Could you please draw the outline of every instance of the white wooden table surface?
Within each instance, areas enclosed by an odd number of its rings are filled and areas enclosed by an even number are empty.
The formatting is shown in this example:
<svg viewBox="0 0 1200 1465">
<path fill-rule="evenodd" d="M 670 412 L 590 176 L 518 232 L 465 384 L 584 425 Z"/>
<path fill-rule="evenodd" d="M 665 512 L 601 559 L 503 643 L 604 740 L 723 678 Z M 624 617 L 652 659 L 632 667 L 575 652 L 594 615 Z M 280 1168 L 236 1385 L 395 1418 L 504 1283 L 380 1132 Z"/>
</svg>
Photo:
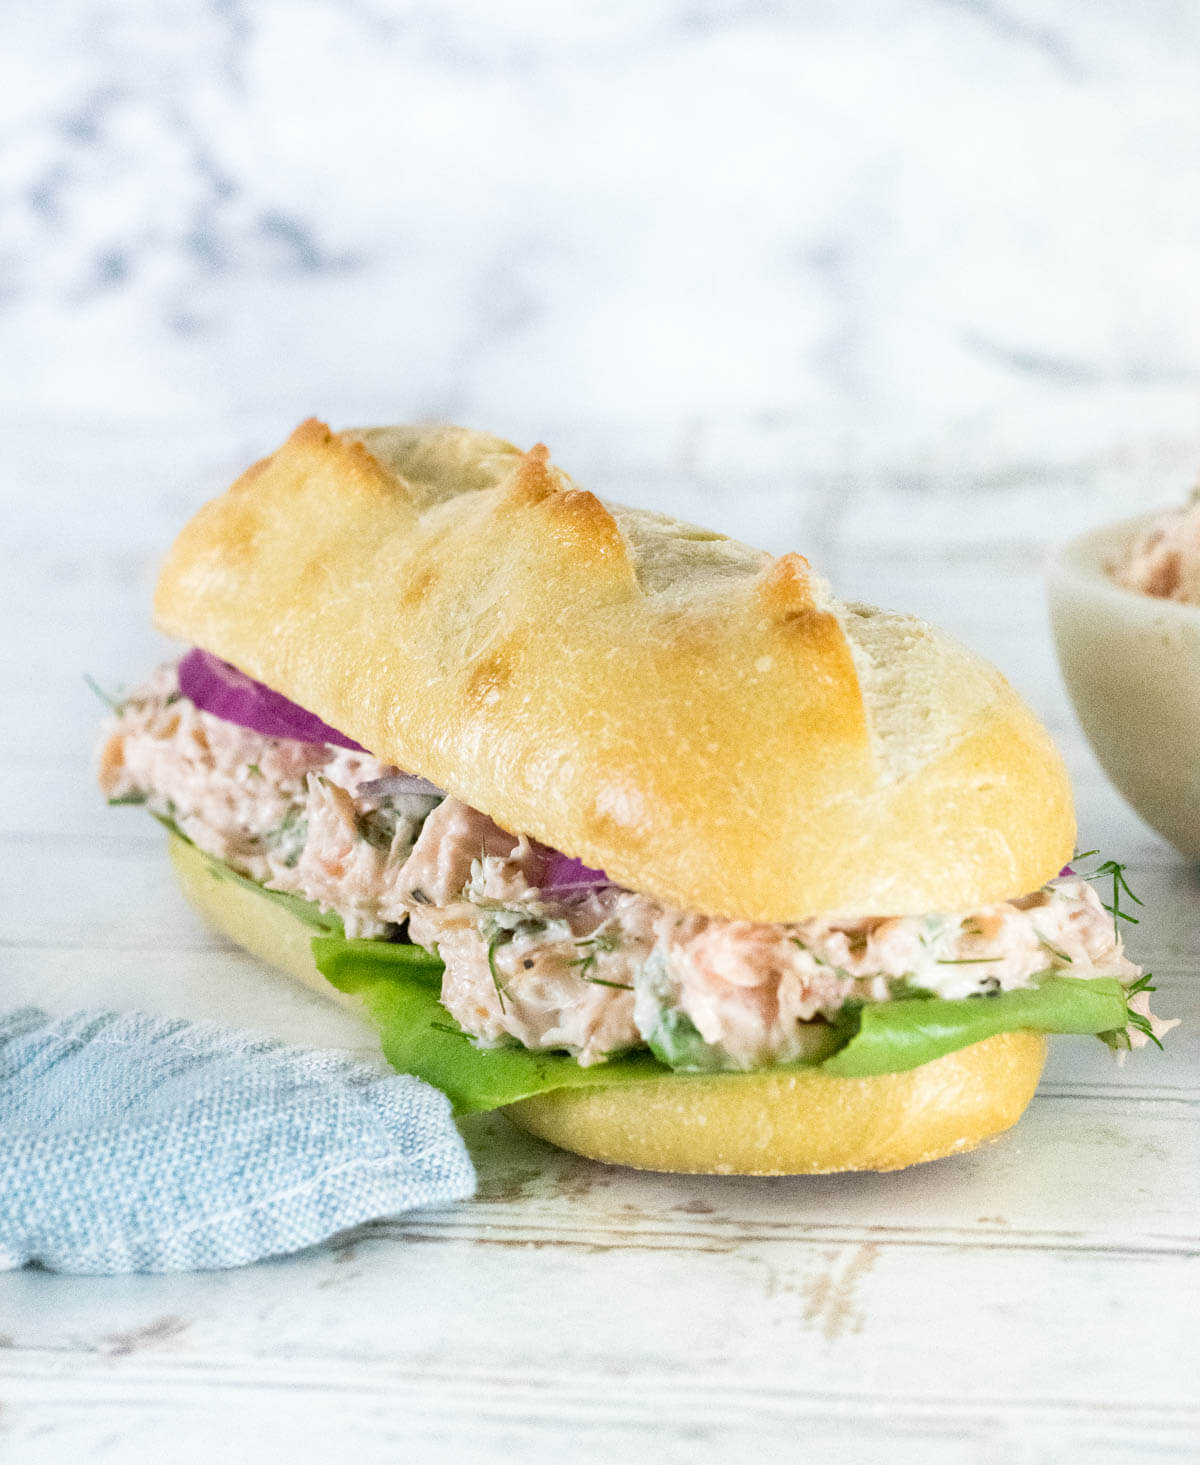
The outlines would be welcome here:
<svg viewBox="0 0 1200 1465">
<path fill-rule="evenodd" d="M 895 1175 L 769 1181 L 645 1176 L 565 1156 L 489 1117 L 465 1126 L 482 1182 L 474 1203 L 371 1226 L 294 1258 L 221 1274 L 79 1280 L 32 1270 L 0 1275 L 0 1457 L 33 1465 L 91 1461 L 476 1461 L 569 1462 L 815 1459 L 855 1463 L 1200 1460 L 1200 882 L 1115 798 L 1082 744 L 1054 670 L 1039 578 L 1039 556 L 1049 540 L 1171 494 L 1145 465 L 1097 464 L 1086 470 L 995 481 L 873 481 L 765 473 L 747 485 L 668 468 L 591 486 L 703 519 L 774 549 L 803 547 L 844 593 L 925 612 L 1002 665 L 1060 737 L 1076 779 L 1082 841 L 1128 861 L 1146 911 L 1128 944 L 1159 978 L 1159 1009 L 1185 1019 L 1165 1055 L 1141 1054 L 1119 1069 L 1098 1042 L 1060 1038 L 1038 1095 L 1018 1130 L 985 1151 Z M 97 710 L 80 679 L 135 680 L 160 654 L 147 614 L 155 560 L 191 508 L 271 440 L 268 433 L 214 446 L 198 433 L 41 424 L 9 429 L 0 594 L 0 978 L 5 1006 L 31 1001 L 55 1011 L 96 1003 L 219 1018 L 297 1041 L 376 1051 L 368 1028 L 232 951 L 200 925 L 175 891 L 156 828 L 136 811 L 105 808 L 88 768 Z"/>
</svg>

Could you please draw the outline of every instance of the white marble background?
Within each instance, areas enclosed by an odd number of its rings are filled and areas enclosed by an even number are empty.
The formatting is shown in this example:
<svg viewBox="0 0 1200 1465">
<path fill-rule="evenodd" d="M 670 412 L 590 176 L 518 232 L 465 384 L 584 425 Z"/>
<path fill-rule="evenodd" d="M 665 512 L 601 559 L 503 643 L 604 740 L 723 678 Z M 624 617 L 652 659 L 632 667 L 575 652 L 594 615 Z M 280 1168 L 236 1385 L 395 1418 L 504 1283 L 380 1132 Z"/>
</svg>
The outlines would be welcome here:
<svg viewBox="0 0 1200 1465">
<path fill-rule="evenodd" d="M 1190 0 L 636 0 L 562 4 L 529 0 L 8 0 L 0 10 L 0 358 L 5 416 L 26 429 L 114 419 L 203 425 L 222 446 L 247 435 L 262 447 L 311 410 L 336 421 L 447 416 L 526 440 L 545 435 L 566 465 L 585 472 L 628 463 L 753 473 L 791 469 L 987 480 L 1115 462 L 1148 463 L 1165 499 L 1181 491 L 1200 452 L 1200 9 Z"/>
</svg>

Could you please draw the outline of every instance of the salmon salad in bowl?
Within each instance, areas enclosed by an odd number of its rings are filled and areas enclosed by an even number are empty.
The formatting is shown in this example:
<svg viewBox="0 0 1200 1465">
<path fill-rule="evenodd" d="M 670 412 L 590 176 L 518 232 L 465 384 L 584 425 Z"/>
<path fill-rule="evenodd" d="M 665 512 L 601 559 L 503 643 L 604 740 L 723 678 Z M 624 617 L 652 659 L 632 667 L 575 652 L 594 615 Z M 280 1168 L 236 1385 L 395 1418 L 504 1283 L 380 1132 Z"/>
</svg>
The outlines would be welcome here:
<svg viewBox="0 0 1200 1465">
<path fill-rule="evenodd" d="M 1147 824 L 1189 858 L 1200 859 L 1200 494 L 1197 490 L 1185 503 L 1094 529 L 1059 548 L 1048 568 L 1048 596 L 1058 659 L 1078 718 L 1102 767 L 1122 795 Z"/>
</svg>

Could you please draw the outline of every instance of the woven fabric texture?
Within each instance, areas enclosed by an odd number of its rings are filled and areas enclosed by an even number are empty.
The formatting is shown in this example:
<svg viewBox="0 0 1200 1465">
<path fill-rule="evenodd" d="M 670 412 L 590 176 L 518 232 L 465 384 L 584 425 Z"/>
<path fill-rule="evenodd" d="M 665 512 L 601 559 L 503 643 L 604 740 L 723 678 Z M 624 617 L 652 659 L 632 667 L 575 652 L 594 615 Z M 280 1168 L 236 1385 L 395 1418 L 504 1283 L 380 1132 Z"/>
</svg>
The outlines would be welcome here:
<svg viewBox="0 0 1200 1465">
<path fill-rule="evenodd" d="M 474 1193 L 474 1171 L 443 1094 L 413 1077 L 385 1074 L 336 1052 L 300 1050 L 210 1024 L 135 1013 L 85 1011 L 54 1020 L 36 1008 L 0 1014 L 0 1267 L 11 1269 L 32 1262 L 57 1271 L 100 1274 L 226 1268 L 298 1250 L 358 1223 L 464 1199 Z"/>
</svg>

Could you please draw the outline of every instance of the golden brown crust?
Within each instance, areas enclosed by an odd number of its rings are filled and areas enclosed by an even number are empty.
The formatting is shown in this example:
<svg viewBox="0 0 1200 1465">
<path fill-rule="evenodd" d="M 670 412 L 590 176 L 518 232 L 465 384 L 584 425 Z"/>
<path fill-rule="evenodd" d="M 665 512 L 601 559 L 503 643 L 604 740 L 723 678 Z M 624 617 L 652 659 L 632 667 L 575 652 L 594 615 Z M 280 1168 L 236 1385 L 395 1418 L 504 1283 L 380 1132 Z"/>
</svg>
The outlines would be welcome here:
<svg viewBox="0 0 1200 1465">
<path fill-rule="evenodd" d="M 970 1149 L 1012 1127 L 1031 1099 L 1044 1063 L 1045 1041 L 1038 1033 L 1004 1033 L 905 1073 L 860 1079 L 840 1078 L 814 1072 L 667 1078 L 606 1088 L 557 1090 L 508 1107 L 505 1112 L 521 1127 L 561 1147 L 605 1162 L 666 1171 L 771 1175 L 859 1170 L 890 1170 Z M 235 882 L 213 877 L 208 861 L 174 835 L 168 845 L 184 894 L 212 925 L 258 957 L 347 1006 L 360 1006 L 325 982 L 314 965 L 309 944 L 311 933 L 289 912 Z"/>
<path fill-rule="evenodd" d="M 770 922 L 823 913 L 906 913 L 970 908 L 1038 887 L 1070 857 L 1075 830 L 1067 776 L 1044 731 L 998 674 L 919 620 L 840 605 L 813 579 L 800 555 L 771 556 L 665 517 L 603 504 L 551 466 L 544 447 L 524 454 L 497 439 L 459 429 L 373 429 L 338 435 L 311 421 L 187 525 L 171 552 L 159 583 L 155 609 L 162 629 L 222 656 L 361 742 L 379 757 L 427 777 L 512 830 L 530 834 L 669 904 Z"/>
</svg>

